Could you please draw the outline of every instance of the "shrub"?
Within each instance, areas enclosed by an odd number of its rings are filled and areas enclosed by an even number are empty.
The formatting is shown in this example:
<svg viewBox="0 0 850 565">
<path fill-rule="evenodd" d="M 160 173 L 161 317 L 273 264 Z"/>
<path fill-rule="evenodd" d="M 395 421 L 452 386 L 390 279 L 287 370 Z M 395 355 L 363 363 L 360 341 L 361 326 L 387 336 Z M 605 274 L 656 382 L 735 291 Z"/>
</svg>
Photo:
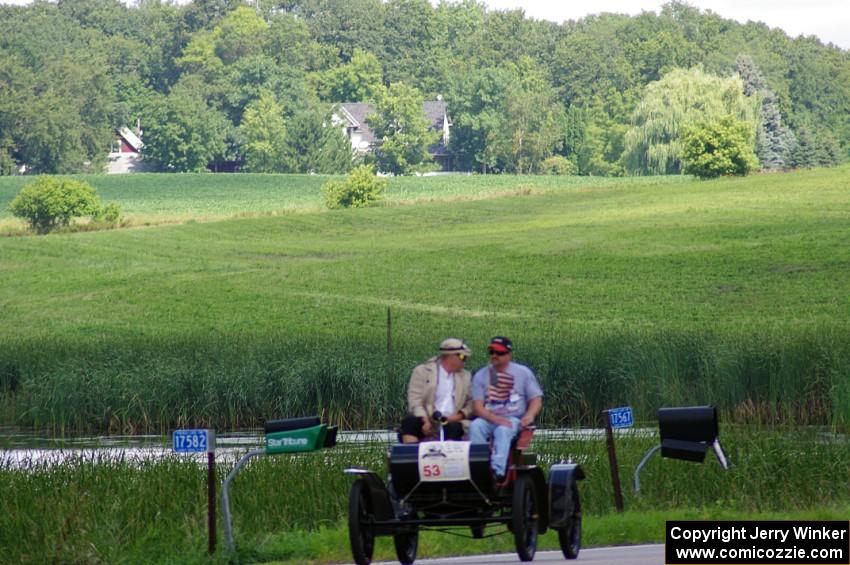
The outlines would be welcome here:
<svg viewBox="0 0 850 565">
<path fill-rule="evenodd" d="M 101 210 L 100 199 L 93 187 L 87 183 L 69 179 L 59 179 L 49 176 L 41 176 L 33 183 L 26 185 L 10 203 L 9 209 L 16 216 L 26 219 L 32 228 L 41 233 L 46 233 L 60 226 L 67 226 L 72 218 L 84 216 L 96 216 Z"/>
<path fill-rule="evenodd" d="M 354 169 L 344 181 L 330 181 L 321 186 L 324 194 L 327 207 L 331 209 L 365 207 L 382 199 L 387 184 L 387 180 L 376 176 L 373 166 L 362 165 Z"/>
<path fill-rule="evenodd" d="M 684 146 L 681 156 L 685 173 L 692 174 L 701 178 L 713 178 L 723 175 L 745 175 L 759 166 L 753 147 L 750 128 L 748 124 L 731 116 L 725 116 L 718 119 L 687 128 L 684 138 Z"/>
<path fill-rule="evenodd" d="M 577 168 L 575 164 L 564 156 L 558 155 L 554 155 L 542 161 L 539 166 L 539 171 L 541 174 L 552 175 L 575 175 L 577 172 Z"/>
<path fill-rule="evenodd" d="M 122 219 L 120 207 L 116 202 L 110 202 L 97 212 L 97 214 L 92 218 L 98 222 L 112 226 L 118 225 Z"/>
</svg>

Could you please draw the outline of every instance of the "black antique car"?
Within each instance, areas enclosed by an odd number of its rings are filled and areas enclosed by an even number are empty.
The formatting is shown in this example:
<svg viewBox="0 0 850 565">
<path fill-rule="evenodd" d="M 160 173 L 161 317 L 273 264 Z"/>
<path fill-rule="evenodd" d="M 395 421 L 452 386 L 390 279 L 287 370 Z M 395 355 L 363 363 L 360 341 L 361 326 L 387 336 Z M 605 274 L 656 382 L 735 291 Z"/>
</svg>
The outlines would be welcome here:
<svg viewBox="0 0 850 565">
<path fill-rule="evenodd" d="M 345 469 L 357 477 L 350 490 L 348 522 L 352 556 L 358 565 L 369 565 L 372 559 L 375 537 L 392 535 L 398 560 L 403 564 L 412 564 L 416 557 L 419 531 L 427 529 L 440 531 L 468 529 L 470 537 L 477 539 L 512 532 L 517 553 L 522 562 L 533 560 L 536 551 L 537 536 L 551 528 L 557 531 L 562 552 L 567 559 L 575 559 L 579 554 L 581 534 L 581 514 L 577 481 L 585 477 L 579 465 L 567 462 L 551 465 L 547 476 L 536 463 L 536 456 L 527 451 L 534 429 L 524 429 L 513 443 L 508 463 L 508 472 L 502 483 L 496 483 L 490 468 L 490 446 L 462 441 L 441 441 L 392 445 L 388 455 L 389 477 L 385 483 L 377 473 L 364 469 Z M 496 533 L 484 532 L 487 525 L 505 525 L 506 529 L 495 527 Z"/>
</svg>

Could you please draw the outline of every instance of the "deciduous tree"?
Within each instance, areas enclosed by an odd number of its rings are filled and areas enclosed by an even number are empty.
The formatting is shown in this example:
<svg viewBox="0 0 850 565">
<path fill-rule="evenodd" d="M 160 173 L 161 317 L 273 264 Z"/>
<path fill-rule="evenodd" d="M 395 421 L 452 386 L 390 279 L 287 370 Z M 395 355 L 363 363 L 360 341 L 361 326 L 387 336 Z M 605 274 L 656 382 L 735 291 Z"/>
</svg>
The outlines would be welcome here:
<svg viewBox="0 0 850 565">
<path fill-rule="evenodd" d="M 709 121 L 728 115 L 749 125 L 751 132 L 751 144 L 755 141 L 756 115 L 756 105 L 753 99 L 745 97 L 740 79 L 736 77 L 724 78 L 706 73 L 698 68 L 688 70 L 678 69 L 670 72 L 658 81 L 649 84 L 633 115 L 633 126 L 625 135 L 625 162 L 630 171 L 640 174 L 673 174 L 681 172 L 681 153 L 683 146 L 682 136 L 687 126 L 698 122 Z"/>
<path fill-rule="evenodd" d="M 143 121 L 146 125 L 144 140 L 145 144 L 143 155 L 145 159 L 154 162 L 161 170 L 179 172 L 204 171 L 209 163 L 226 155 L 228 150 L 228 139 L 232 126 L 222 113 L 209 106 L 203 96 L 198 93 L 203 90 L 197 80 L 189 80 L 178 84 L 167 96 L 153 99 L 147 109 Z"/>
<path fill-rule="evenodd" d="M 375 113 L 365 119 L 374 132 L 378 141 L 374 153 L 379 170 L 395 174 L 407 174 L 431 159 L 427 150 L 429 146 L 437 142 L 437 133 L 429 130 L 429 124 L 424 115 L 422 94 L 416 89 L 403 83 L 394 83 L 383 93 L 379 95 L 376 105 Z"/>
<path fill-rule="evenodd" d="M 248 172 L 260 172 L 264 173 L 283 172 L 290 170 L 290 162 L 289 151 L 286 141 L 286 129 L 283 113 L 283 109 L 270 91 L 264 90 L 259 99 L 251 103 L 245 110 L 239 130 L 242 141 L 241 147 L 244 159 L 244 170 Z"/>
<path fill-rule="evenodd" d="M 380 94 L 383 88 L 381 65 L 377 58 L 370 52 L 357 49 L 349 62 L 314 75 L 317 91 L 321 99 L 330 102 L 363 102 L 375 100 Z"/>
<path fill-rule="evenodd" d="M 716 119 L 685 127 L 681 157 L 684 167 L 684 172 L 703 178 L 713 178 L 723 175 L 745 175 L 758 167 L 758 161 L 752 147 L 752 139 L 751 125 L 728 115 Z"/>
</svg>

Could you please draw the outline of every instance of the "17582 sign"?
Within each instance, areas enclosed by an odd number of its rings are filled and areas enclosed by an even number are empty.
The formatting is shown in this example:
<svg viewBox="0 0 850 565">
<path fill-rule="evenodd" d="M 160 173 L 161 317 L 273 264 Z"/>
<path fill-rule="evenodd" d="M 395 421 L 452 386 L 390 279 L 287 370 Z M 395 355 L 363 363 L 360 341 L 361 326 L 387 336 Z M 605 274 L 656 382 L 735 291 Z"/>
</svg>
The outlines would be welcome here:
<svg viewBox="0 0 850 565">
<path fill-rule="evenodd" d="M 215 452 L 215 437 L 214 430 L 202 429 L 184 429 L 173 431 L 173 451 L 177 453 L 192 453 Z"/>
</svg>

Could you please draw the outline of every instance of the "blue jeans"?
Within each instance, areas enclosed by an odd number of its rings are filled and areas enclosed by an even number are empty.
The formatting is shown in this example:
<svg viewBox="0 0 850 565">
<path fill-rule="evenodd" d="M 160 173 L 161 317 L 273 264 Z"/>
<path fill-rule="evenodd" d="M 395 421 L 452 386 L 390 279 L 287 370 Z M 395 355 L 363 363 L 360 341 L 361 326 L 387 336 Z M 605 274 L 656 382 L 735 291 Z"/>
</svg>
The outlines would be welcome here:
<svg viewBox="0 0 850 565">
<path fill-rule="evenodd" d="M 471 422 L 469 433 L 471 443 L 489 443 L 491 436 L 493 440 L 493 448 L 491 454 L 491 467 L 495 475 L 505 476 L 511 441 L 518 434 L 520 423 L 519 418 L 509 417 L 511 427 L 496 425 L 483 418 L 477 418 Z"/>
</svg>

